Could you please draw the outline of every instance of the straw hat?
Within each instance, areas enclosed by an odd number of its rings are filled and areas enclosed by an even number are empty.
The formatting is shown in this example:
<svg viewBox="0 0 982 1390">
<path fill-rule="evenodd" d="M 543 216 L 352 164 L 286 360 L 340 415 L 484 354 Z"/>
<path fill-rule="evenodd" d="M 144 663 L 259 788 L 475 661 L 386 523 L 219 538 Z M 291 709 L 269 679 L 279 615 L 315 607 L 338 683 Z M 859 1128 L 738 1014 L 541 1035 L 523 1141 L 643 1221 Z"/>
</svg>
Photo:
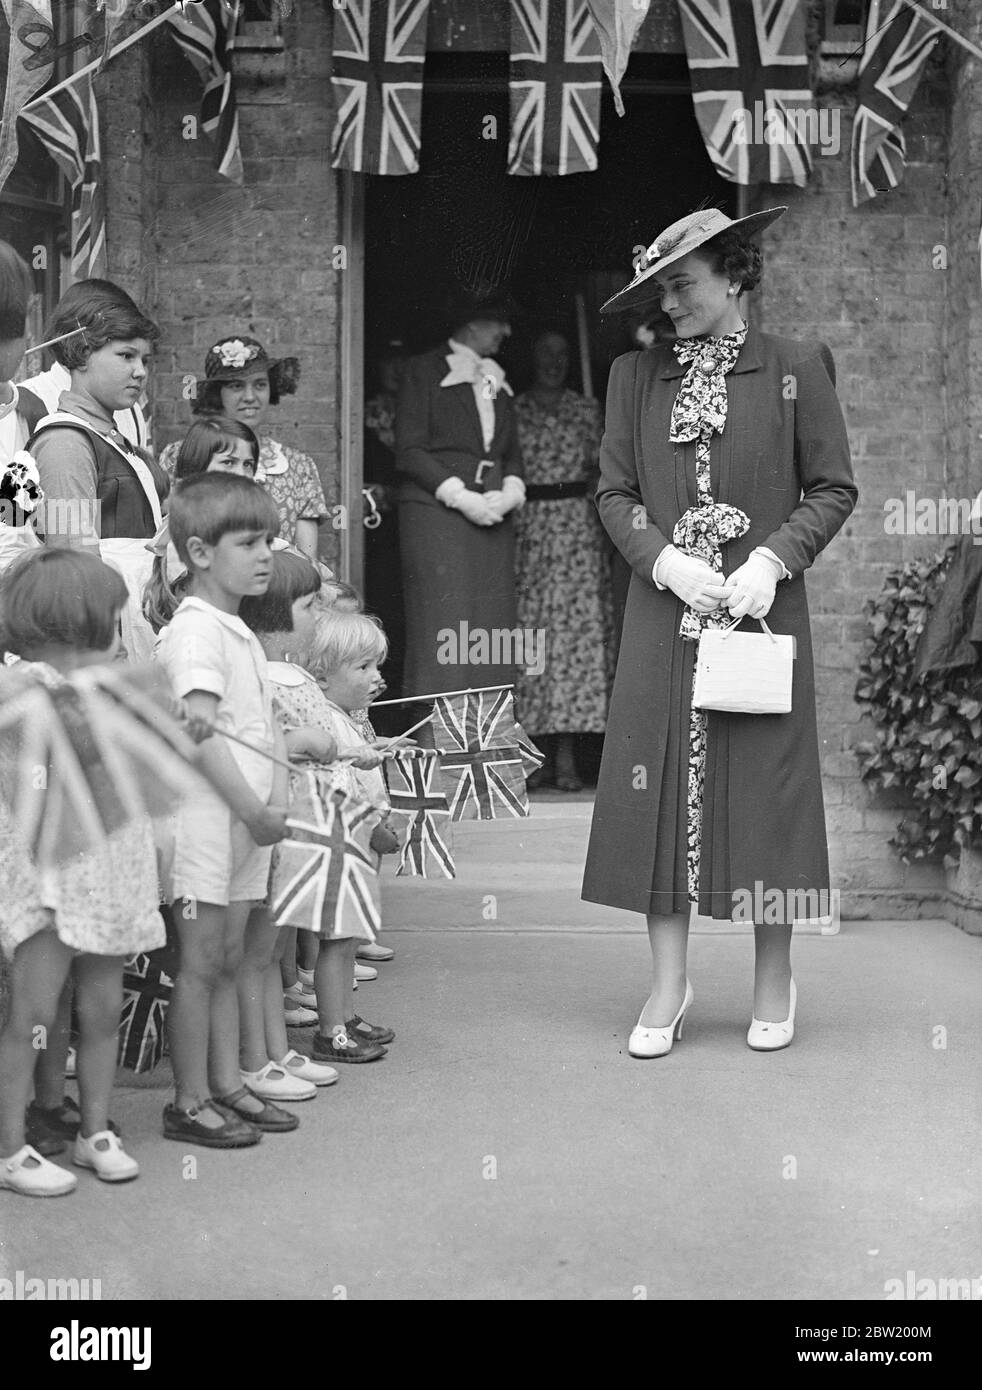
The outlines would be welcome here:
<svg viewBox="0 0 982 1390">
<path fill-rule="evenodd" d="M 658 291 L 647 283 L 663 268 L 685 256 L 724 231 L 739 230 L 743 237 L 753 236 L 786 212 L 788 207 L 781 206 L 733 220 L 716 207 L 689 214 L 662 231 L 639 261 L 634 279 L 600 307 L 601 314 L 632 309 L 657 297 Z"/>
</svg>

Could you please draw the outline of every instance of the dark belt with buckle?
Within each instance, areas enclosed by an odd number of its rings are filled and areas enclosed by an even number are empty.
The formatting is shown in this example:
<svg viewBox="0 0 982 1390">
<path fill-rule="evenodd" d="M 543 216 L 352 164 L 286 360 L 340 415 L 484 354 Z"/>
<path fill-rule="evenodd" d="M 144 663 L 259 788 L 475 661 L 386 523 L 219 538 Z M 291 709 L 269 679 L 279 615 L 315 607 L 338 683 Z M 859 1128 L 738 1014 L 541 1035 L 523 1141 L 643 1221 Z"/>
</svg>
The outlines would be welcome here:
<svg viewBox="0 0 982 1390">
<path fill-rule="evenodd" d="M 568 498 L 586 496 L 591 490 L 591 486 L 586 482 L 570 482 L 547 485 L 526 485 L 526 501 L 545 500 L 560 500 Z"/>
</svg>

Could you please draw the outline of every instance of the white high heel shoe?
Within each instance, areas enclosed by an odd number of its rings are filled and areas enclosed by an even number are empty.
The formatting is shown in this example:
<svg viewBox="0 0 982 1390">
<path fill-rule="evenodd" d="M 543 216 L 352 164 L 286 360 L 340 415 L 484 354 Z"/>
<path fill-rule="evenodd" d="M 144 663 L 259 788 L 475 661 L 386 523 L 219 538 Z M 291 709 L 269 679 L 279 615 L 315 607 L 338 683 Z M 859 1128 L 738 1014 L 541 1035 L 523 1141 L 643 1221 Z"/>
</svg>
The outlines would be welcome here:
<svg viewBox="0 0 982 1390">
<path fill-rule="evenodd" d="M 685 992 L 679 1012 L 669 1025 L 659 1028 L 644 1027 L 639 1021 L 630 1035 L 628 1049 L 629 1055 L 639 1058 L 652 1058 L 667 1055 L 671 1050 L 675 1039 L 680 1039 L 685 1015 L 694 1000 L 694 994 L 690 983 L 687 978 Z"/>
<path fill-rule="evenodd" d="M 790 1009 L 788 1018 L 781 1022 L 766 1022 L 753 1017 L 747 1036 L 747 1043 L 751 1049 L 762 1051 L 778 1050 L 788 1046 L 793 1039 L 796 1007 L 796 988 L 793 977 L 790 984 Z"/>
</svg>

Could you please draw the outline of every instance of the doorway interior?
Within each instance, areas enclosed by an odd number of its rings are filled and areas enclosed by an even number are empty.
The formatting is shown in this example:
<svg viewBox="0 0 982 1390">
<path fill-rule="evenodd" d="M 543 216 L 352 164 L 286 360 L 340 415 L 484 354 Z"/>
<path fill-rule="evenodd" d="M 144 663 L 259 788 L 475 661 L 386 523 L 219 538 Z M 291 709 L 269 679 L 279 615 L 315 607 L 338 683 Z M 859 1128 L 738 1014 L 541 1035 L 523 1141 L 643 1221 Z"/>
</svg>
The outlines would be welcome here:
<svg viewBox="0 0 982 1390">
<path fill-rule="evenodd" d="M 408 355 L 430 349 L 447 335 L 442 312 L 454 288 L 507 287 L 521 310 L 499 358 L 516 393 L 531 384 L 530 342 L 536 330 L 547 325 L 563 331 L 574 346 L 570 386 L 583 389 L 577 318 L 577 295 L 584 303 L 592 390 L 602 405 L 610 363 L 618 354 L 637 346 L 638 318 L 599 318 L 598 306 L 630 277 L 632 258 L 661 228 L 698 207 L 712 205 L 737 216 L 737 188 L 718 177 L 708 156 L 693 111 L 685 57 L 635 54 L 622 88 L 627 114 L 619 119 L 605 80 L 597 171 L 561 177 L 518 177 L 507 174 L 509 57 L 504 53 L 428 53 L 423 97 L 420 171 L 405 177 L 365 176 L 364 375 L 368 420 L 381 390 L 380 360 L 394 339 Z M 399 689 L 403 622 L 397 551 L 397 526 L 394 508 L 365 539 L 365 596 L 388 630 L 394 651 L 385 672 L 391 697 L 409 693 Z M 366 429 L 366 481 L 384 485 L 390 462 Z"/>
</svg>

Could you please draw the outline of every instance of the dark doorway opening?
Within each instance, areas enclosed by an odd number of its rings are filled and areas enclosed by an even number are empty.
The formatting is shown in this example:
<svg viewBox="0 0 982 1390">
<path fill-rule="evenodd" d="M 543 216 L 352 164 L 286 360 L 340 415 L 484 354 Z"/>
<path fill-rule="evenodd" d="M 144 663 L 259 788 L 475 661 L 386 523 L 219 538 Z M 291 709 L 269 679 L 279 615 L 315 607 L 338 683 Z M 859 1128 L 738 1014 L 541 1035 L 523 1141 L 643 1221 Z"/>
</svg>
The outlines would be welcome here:
<svg viewBox="0 0 982 1390">
<path fill-rule="evenodd" d="M 635 333 L 640 320 L 600 319 L 599 304 L 630 278 L 633 257 L 666 225 L 696 208 L 713 204 L 736 216 L 736 188 L 718 177 L 707 155 L 693 112 L 684 58 L 635 54 L 623 90 L 627 114 L 618 119 L 605 82 L 597 172 L 560 177 L 515 177 L 507 174 L 509 97 L 507 54 L 428 54 L 423 103 L 421 169 L 414 177 L 366 177 L 364 306 L 367 422 L 377 421 L 379 401 L 385 398 L 383 360 L 393 340 L 406 355 L 430 349 L 446 336 L 445 305 L 453 288 L 507 285 L 522 311 L 499 358 L 516 393 L 531 384 L 530 342 L 536 330 L 547 325 L 565 332 L 574 350 L 569 386 L 583 390 L 582 340 L 578 331 L 577 296 L 582 296 L 592 392 L 602 403 L 610 363 L 618 354 L 638 345 Z M 366 598 L 388 630 L 393 649 L 386 673 L 390 695 L 412 694 L 401 689 L 402 612 L 396 512 L 380 489 L 392 485 L 392 458 L 373 430 L 365 429 L 365 478 L 376 486 L 382 512 L 381 524 L 366 533 Z M 598 736 L 582 751 L 592 763 Z"/>
</svg>

